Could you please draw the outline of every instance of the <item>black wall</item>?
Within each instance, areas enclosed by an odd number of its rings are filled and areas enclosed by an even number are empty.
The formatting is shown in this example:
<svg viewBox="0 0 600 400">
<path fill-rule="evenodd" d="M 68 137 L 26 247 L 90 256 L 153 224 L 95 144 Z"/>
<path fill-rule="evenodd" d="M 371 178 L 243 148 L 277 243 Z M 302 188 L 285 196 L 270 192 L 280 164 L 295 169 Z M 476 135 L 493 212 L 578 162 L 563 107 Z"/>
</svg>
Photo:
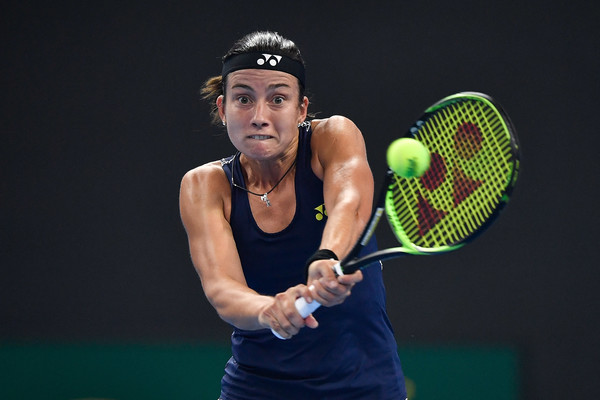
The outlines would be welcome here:
<svg viewBox="0 0 600 400">
<path fill-rule="evenodd" d="M 365 135 L 375 176 L 384 168 L 383 150 L 431 103 L 455 91 L 474 90 L 489 93 L 502 103 L 518 129 L 523 153 L 520 181 L 509 208 L 485 237 L 456 253 L 432 258 L 412 258 L 387 262 L 386 274 L 390 315 L 401 345 L 429 343 L 514 345 L 521 351 L 523 399 L 597 398 L 600 386 L 596 378 L 600 308 L 596 248 L 599 214 L 596 200 L 599 166 L 595 151 L 599 144 L 597 119 L 599 80 L 598 12 L 592 3 L 561 2 L 397 2 L 393 5 L 336 1 L 310 2 L 187 2 L 133 4 L 126 2 L 76 2 L 71 6 L 34 6 L 31 1 L 0 6 L 2 21 L 0 187 L 0 341 L 228 341 L 230 330 L 209 307 L 189 259 L 186 238 L 177 210 L 180 178 L 188 169 L 234 152 L 222 130 L 210 125 L 207 105 L 198 100 L 198 89 L 206 78 L 220 73 L 220 56 L 242 35 L 256 29 L 276 30 L 297 42 L 307 62 L 312 111 L 324 116 L 341 113 L 355 120 Z M 391 238 L 381 235 L 382 243 L 391 243 Z"/>
</svg>

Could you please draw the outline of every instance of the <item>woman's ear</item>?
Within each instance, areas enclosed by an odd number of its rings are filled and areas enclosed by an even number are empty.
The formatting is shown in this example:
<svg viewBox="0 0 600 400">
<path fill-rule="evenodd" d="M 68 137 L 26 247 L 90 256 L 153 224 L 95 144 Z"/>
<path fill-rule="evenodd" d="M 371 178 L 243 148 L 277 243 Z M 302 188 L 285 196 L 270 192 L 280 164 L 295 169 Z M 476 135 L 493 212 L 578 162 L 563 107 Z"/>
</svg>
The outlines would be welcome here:
<svg viewBox="0 0 600 400">
<path fill-rule="evenodd" d="M 305 95 L 302 102 L 300 105 L 300 112 L 298 124 L 301 124 L 306 119 L 309 102 L 308 98 Z"/>
<path fill-rule="evenodd" d="M 220 118 L 225 126 L 225 122 L 226 124 L 225 118 L 224 105 L 225 107 L 224 97 L 223 95 L 219 95 L 216 100 L 216 104 Z"/>
</svg>

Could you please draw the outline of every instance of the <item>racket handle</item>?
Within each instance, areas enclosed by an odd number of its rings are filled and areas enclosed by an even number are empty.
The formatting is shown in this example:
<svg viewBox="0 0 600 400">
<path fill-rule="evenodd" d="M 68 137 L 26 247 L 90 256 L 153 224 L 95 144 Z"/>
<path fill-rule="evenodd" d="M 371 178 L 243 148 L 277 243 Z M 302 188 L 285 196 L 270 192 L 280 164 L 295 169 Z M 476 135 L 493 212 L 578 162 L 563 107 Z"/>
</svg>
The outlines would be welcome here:
<svg viewBox="0 0 600 400">
<path fill-rule="evenodd" d="M 318 301 L 314 300 L 309 304 L 303 297 L 300 297 L 295 300 L 295 306 L 299 314 L 304 318 L 308 317 L 312 313 L 322 305 Z M 337 276 L 345 275 L 341 267 L 341 262 L 337 262 L 333 267 L 333 269 Z M 271 329 L 274 336 L 278 337 L 277 338 L 285 340 L 285 339 L 272 329 Z M 308 289 L 314 289 L 313 285 Z"/>
<path fill-rule="evenodd" d="M 300 297 L 295 300 L 295 306 L 299 314 L 304 318 L 308 317 L 312 313 L 322 305 L 318 301 L 314 300 L 309 304 L 303 297 Z M 272 329 L 273 335 L 280 339 L 286 340 L 285 339 Z"/>
<path fill-rule="evenodd" d="M 299 297 L 295 302 L 295 306 L 300 315 L 304 318 L 308 317 L 314 311 L 322 305 L 318 301 L 314 300 L 309 304 L 303 297 Z M 280 339 L 285 340 L 287 339 L 280 335 L 272 329 L 273 335 Z"/>
<path fill-rule="evenodd" d="M 303 297 L 299 297 L 301 298 L 296 299 L 295 304 L 297 310 L 302 317 L 302 318 L 306 318 L 322 305 L 318 302 L 319 301 L 314 300 L 310 303 L 308 303 Z"/>
</svg>

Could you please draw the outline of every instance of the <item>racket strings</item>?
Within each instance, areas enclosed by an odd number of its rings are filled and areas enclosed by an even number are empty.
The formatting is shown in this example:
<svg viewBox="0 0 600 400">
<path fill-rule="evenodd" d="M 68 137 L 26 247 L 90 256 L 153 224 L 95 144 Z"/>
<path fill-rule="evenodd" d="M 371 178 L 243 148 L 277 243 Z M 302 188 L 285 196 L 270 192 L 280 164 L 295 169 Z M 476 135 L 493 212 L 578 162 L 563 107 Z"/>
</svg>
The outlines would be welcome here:
<svg viewBox="0 0 600 400">
<path fill-rule="evenodd" d="M 389 188 L 386 206 L 391 226 L 403 244 L 407 241 L 420 247 L 431 248 L 450 246 L 463 240 L 481 228 L 502 204 L 505 190 L 510 181 L 514 163 L 511 137 L 506 124 L 497 110 L 485 102 L 474 99 L 453 101 L 438 108 L 427 120 L 421 123 L 414 136 L 431 151 L 431 166 L 424 176 L 418 179 L 405 179 L 395 175 Z"/>
</svg>

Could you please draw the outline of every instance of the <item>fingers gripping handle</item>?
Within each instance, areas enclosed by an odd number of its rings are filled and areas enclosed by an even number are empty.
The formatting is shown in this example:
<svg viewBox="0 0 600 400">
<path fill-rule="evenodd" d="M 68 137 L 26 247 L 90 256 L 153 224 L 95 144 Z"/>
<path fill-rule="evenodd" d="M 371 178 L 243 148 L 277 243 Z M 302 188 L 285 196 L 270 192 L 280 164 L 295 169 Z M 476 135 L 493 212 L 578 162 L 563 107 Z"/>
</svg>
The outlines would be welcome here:
<svg viewBox="0 0 600 400">
<path fill-rule="evenodd" d="M 302 318 L 306 318 L 322 305 L 318 301 L 314 300 L 309 304 L 303 297 L 300 297 L 295 300 L 295 306 L 298 312 Z M 334 265 L 333 269 L 338 276 L 343 274 L 341 267 L 339 262 Z M 273 334 L 278 338 L 285 340 L 285 338 L 278 334 L 275 330 L 271 329 Z M 308 288 L 312 291 L 315 288 L 312 285 Z"/>
<path fill-rule="evenodd" d="M 314 300 L 309 304 L 303 297 L 298 297 L 295 302 L 295 306 L 299 314 L 304 318 L 308 317 L 314 311 L 322 305 L 318 301 Z M 276 331 L 272 329 L 272 332 L 277 338 L 285 340 L 286 339 L 277 333 Z"/>
<path fill-rule="evenodd" d="M 296 308 L 303 319 L 307 317 L 311 314 L 322 305 L 318 302 L 319 301 L 314 300 L 310 303 L 308 303 L 303 297 L 299 297 L 301 298 L 296 299 L 295 304 Z"/>
</svg>

